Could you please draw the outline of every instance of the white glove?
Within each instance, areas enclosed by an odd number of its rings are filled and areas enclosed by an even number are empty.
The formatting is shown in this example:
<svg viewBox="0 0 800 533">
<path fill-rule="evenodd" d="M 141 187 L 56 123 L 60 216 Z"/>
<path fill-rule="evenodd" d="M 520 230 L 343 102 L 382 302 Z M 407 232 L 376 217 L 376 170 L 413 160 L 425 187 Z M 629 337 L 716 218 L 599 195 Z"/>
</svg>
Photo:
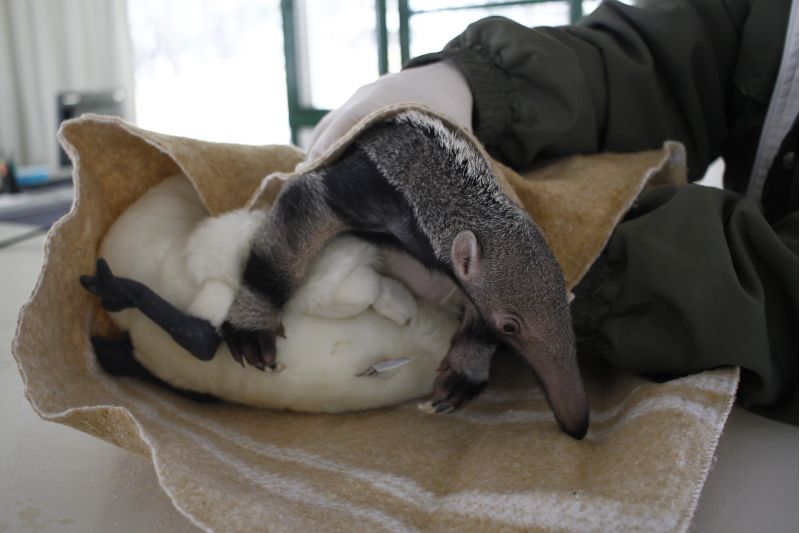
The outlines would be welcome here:
<svg viewBox="0 0 800 533">
<path fill-rule="evenodd" d="M 454 122 L 471 131 L 472 96 L 466 79 L 455 66 L 446 61 L 434 63 L 383 76 L 374 82 L 359 88 L 349 100 L 339 108 L 327 114 L 314 129 L 306 160 L 311 161 L 321 155 L 337 140 L 368 114 L 387 105 L 403 103 L 418 103 L 423 104 L 447 116 Z"/>
</svg>

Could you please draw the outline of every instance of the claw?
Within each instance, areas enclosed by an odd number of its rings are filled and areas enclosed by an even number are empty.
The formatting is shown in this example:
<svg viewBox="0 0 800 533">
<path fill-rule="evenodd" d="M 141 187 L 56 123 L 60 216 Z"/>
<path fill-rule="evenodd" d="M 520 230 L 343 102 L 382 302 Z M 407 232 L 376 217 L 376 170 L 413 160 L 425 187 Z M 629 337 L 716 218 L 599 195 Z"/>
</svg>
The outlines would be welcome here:
<svg viewBox="0 0 800 533">
<path fill-rule="evenodd" d="M 276 332 L 276 336 L 278 336 L 285 339 L 286 337 L 284 327 L 282 323 L 281 323 L 277 329 Z"/>
<path fill-rule="evenodd" d="M 435 409 L 435 413 L 438 414 L 445 414 L 449 413 L 454 410 L 454 407 L 448 404 L 443 403 L 438 405 Z"/>
<path fill-rule="evenodd" d="M 243 355 L 241 351 L 238 346 L 229 341 L 226 341 L 228 346 L 231 354 L 234 360 L 238 363 L 244 368 L 245 367 Z"/>
<path fill-rule="evenodd" d="M 277 371 L 275 337 L 270 331 L 259 331 L 239 330 L 226 321 L 222 326 L 222 334 L 234 359 L 244 367 L 246 363 L 264 372 L 268 368 L 272 371 Z"/>
<path fill-rule="evenodd" d="M 244 362 L 241 349 L 239 343 L 239 338 L 234 329 L 227 321 L 222 324 L 222 335 L 234 360 L 244 367 Z"/>
<path fill-rule="evenodd" d="M 258 344 L 260 348 L 260 352 L 259 357 L 264 365 L 274 369 L 276 362 L 276 348 L 275 335 L 267 331 L 258 331 L 257 336 Z M 278 330 L 282 330 L 282 325 Z"/>
<path fill-rule="evenodd" d="M 463 374 L 452 369 L 448 364 L 446 370 L 439 373 L 434 384 L 434 388 L 433 399 L 431 404 L 436 413 L 449 413 L 465 406 L 485 388 L 486 382 L 477 382 L 470 379 Z"/>
<path fill-rule="evenodd" d="M 266 366 L 264 361 L 262 358 L 261 348 L 257 340 L 253 338 L 253 335 L 248 335 L 242 344 L 242 351 L 244 358 L 248 364 L 264 372 Z"/>
</svg>

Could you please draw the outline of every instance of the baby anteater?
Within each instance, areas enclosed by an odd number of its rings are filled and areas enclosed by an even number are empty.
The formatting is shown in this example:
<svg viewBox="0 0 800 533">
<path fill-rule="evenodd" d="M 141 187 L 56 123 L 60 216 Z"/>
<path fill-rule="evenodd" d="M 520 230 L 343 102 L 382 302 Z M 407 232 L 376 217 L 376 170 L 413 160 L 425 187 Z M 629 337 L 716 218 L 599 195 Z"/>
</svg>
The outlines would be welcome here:
<svg viewBox="0 0 800 533">
<path fill-rule="evenodd" d="M 481 391 L 488 379 L 490 360 L 500 342 L 520 354 L 532 367 L 542 383 L 559 425 L 570 435 L 582 439 L 588 428 L 588 404 L 579 372 L 565 286 L 560 267 L 542 235 L 526 211 L 511 202 L 500 187 L 487 161 L 470 141 L 429 115 L 409 110 L 367 130 L 330 167 L 306 173 L 283 188 L 261 231 L 257 231 L 244 270 L 242 284 L 223 325 L 223 336 L 235 358 L 262 368 L 276 364 L 275 337 L 282 334 L 281 308 L 301 283 L 312 261 L 331 238 L 343 232 L 353 232 L 365 238 L 398 245 L 429 268 L 450 275 L 469 298 L 462 325 L 442 366 L 434 387 L 434 406 L 439 413 L 460 407 Z"/>
</svg>

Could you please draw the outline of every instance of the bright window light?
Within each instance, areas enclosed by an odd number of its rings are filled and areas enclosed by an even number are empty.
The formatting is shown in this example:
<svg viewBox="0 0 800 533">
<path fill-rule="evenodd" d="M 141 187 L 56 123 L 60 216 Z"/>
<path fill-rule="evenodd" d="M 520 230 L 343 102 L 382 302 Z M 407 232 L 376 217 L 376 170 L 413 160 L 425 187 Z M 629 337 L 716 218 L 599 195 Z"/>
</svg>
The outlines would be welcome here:
<svg viewBox="0 0 800 533">
<path fill-rule="evenodd" d="M 288 143 L 290 138 L 286 92 L 281 13 L 279 0 L 254 2 L 250 0 L 172 0 L 137 0 L 128 3 L 131 36 L 134 52 L 136 89 L 135 93 L 137 124 L 144 128 L 161 132 L 213 141 L 252 144 Z"/>
</svg>

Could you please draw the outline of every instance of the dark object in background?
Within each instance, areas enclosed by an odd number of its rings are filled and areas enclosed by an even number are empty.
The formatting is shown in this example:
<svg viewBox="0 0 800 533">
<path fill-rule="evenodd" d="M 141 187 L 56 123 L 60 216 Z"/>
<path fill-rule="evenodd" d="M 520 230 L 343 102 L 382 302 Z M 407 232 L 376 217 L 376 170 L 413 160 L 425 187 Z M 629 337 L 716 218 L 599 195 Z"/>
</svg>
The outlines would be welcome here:
<svg viewBox="0 0 800 533">
<path fill-rule="evenodd" d="M 15 176 L 15 168 L 13 162 L 9 159 L 0 159 L 0 194 L 9 193 L 13 194 L 21 192 Z"/>
<path fill-rule="evenodd" d="M 87 113 L 91 113 L 124 117 L 124 107 L 126 95 L 122 88 L 98 92 L 79 92 L 73 91 L 59 93 L 57 97 L 57 124 L 69 119 L 76 118 Z M 63 148 L 59 148 L 59 165 L 63 167 L 72 165 Z"/>
<path fill-rule="evenodd" d="M 4 200 L 0 205 L 0 223 L 5 222 L 31 225 L 46 229 L 69 211 L 72 204 L 72 183 L 69 168 L 50 172 L 50 180 L 26 186 L 24 182 L 25 168 L 17 169 L 12 160 L 0 158 L 0 197 Z M 25 240 L 18 236 L 9 240 L 0 242 L 0 248 Z M 25 238 L 38 235 L 37 230 L 24 235 Z"/>
<path fill-rule="evenodd" d="M 46 229 L 69 211 L 73 200 L 71 173 L 71 162 L 63 149 L 59 147 L 58 167 L 47 165 L 15 168 L 10 159 L 0 159 L 0 193 L 25 193 L 15 195 L 12 201 L 8 196 L 0 207 L 0 222 L 24 224 Z M 90 92 L 67 91 L 59 93 L 57 97 L 57 123 L 91 113 L 125 117 L 126 92 L 120 89 L 111 89 L 106 91 Z M 39 233 L 39 228 L 28 233 L 0 243 L 0 248 L 7 246 Z"/>
</svg>

